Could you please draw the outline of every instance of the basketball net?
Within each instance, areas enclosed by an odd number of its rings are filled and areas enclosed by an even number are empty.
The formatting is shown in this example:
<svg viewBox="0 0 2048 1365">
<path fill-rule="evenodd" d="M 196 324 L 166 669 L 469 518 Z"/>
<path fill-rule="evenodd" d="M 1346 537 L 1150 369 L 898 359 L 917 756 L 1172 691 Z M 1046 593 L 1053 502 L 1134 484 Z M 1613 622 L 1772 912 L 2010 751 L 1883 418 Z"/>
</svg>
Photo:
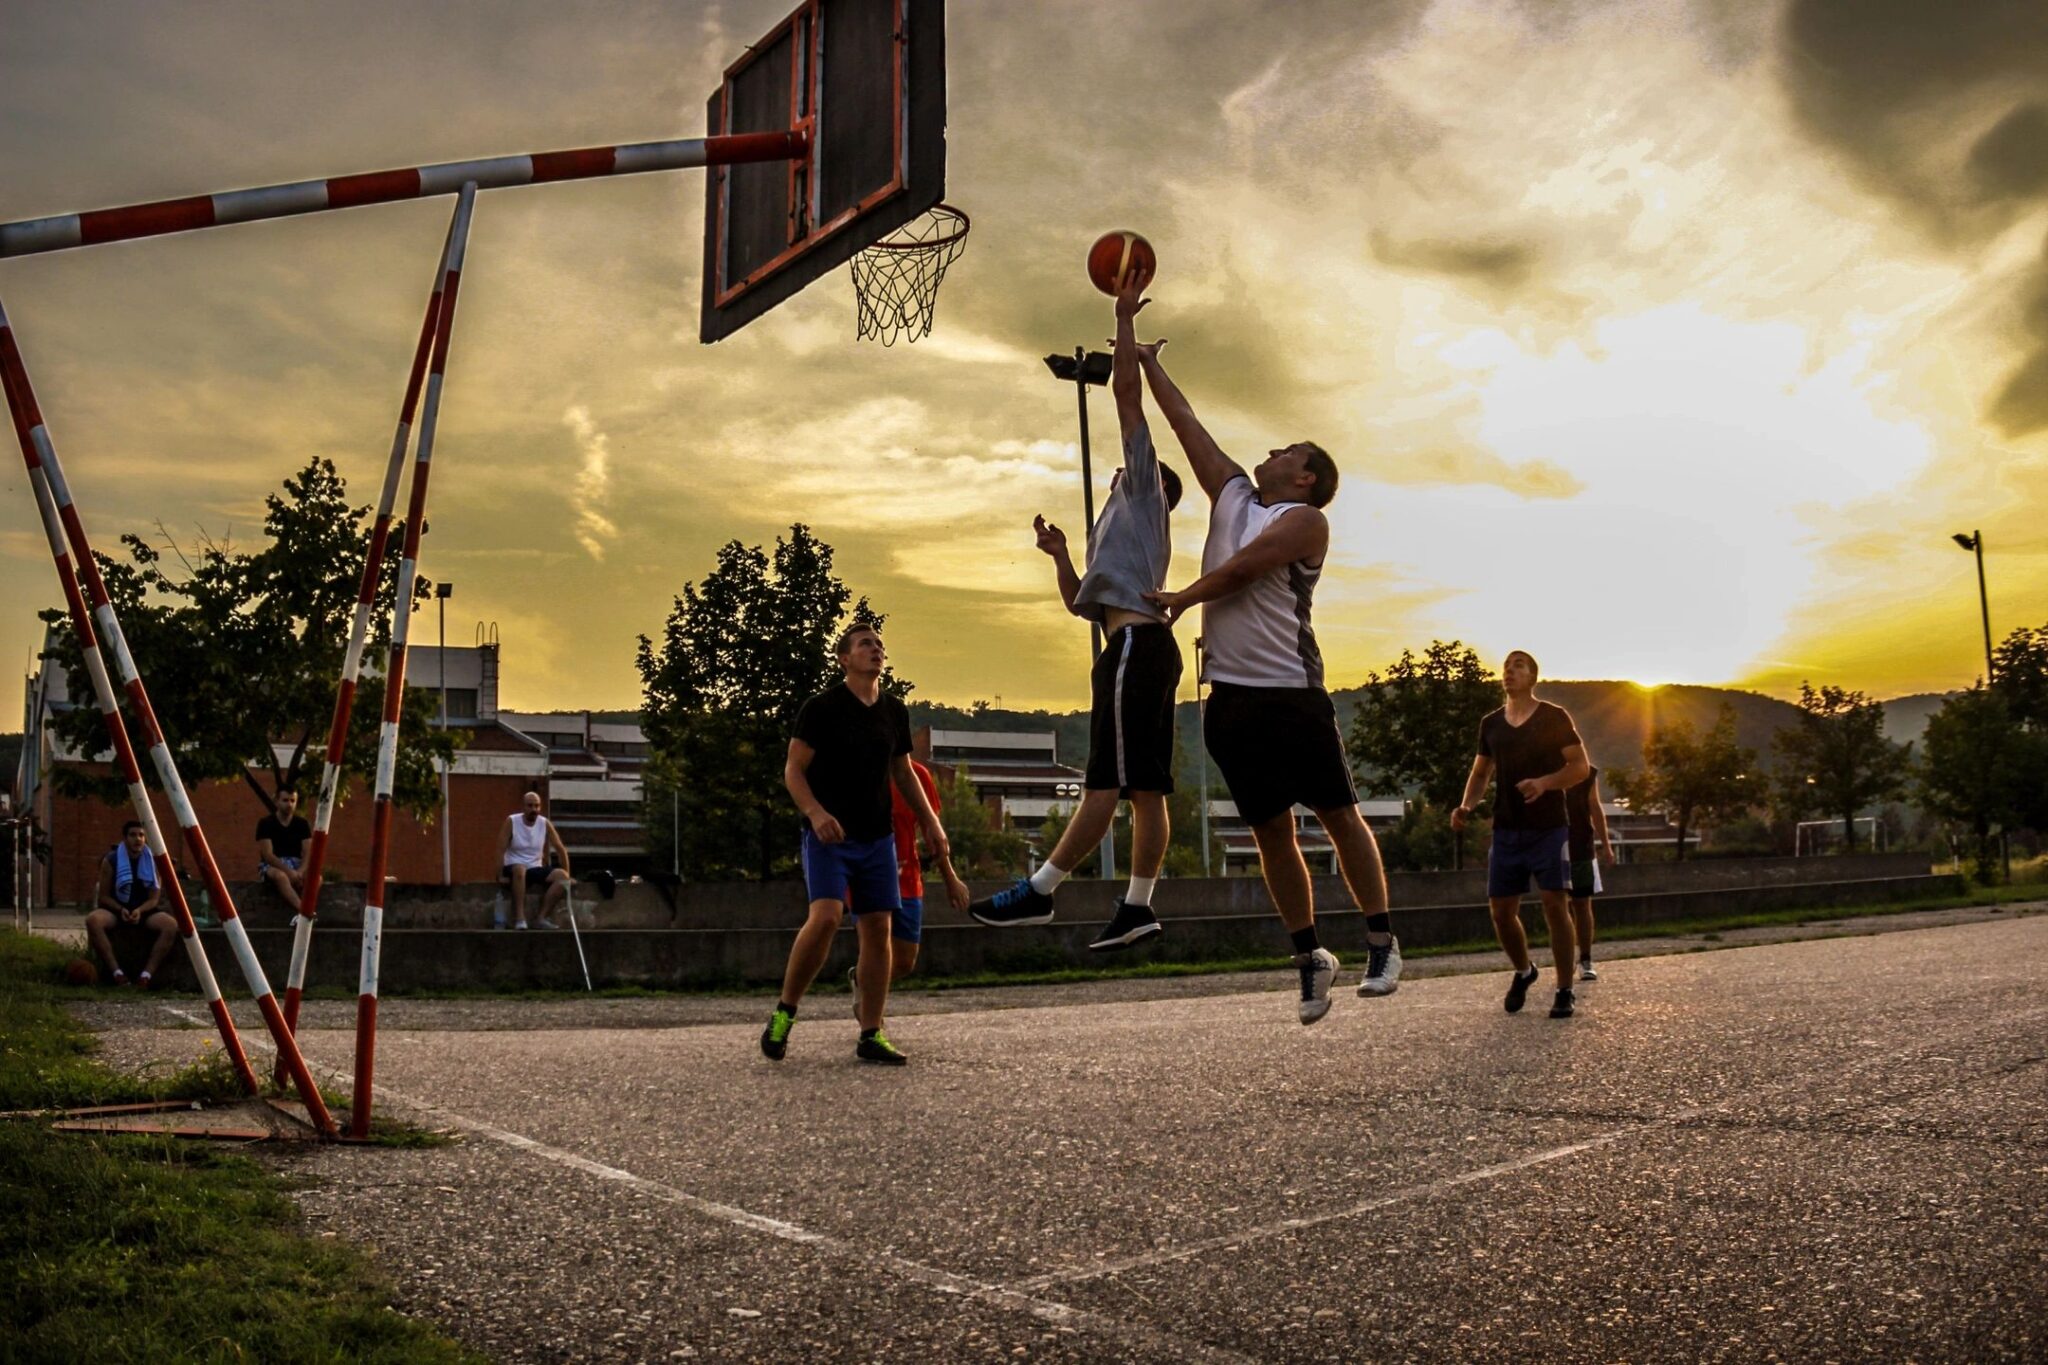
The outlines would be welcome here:
<svg viewBox="0 0 2048 1365">
<path fill-rule="evenodd" d="M 933 322 L 939 286 L 951 264 L 961 253 L 970 224 L 965 212 L 940 203 L 853 257 L 851 271 L 856 296 L 858 338 L 879 339 L 886 346 L 900 338 L 913 342 L 928 335 Z"/>
</svg>

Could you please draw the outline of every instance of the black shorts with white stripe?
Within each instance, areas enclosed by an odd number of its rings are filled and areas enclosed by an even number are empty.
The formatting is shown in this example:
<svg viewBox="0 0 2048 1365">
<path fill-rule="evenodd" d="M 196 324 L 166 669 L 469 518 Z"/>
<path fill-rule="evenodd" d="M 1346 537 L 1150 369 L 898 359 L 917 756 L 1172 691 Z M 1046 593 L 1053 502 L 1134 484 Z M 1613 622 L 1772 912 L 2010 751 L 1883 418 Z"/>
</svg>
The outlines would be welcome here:
<svg viewBox="0 0 2048 1365">
<path fill-rule="evenodd" d="M 1252 687 L 1218 681 L 1212 685 L 1204 719 L 1205 741 L 1243 821 L 1256 826 L 1300 804 L 1321 812 L 1358 803 L 1346 751 L 1330 696 L 1321 688 Z"/>
<path fill-rule="evenodd" d="M 1091 750 L 1084 783 L 1089 790 L 1117 789 L 1124 797 L 1135 791 L 1169 793 L 1173 792 L 1174 708 L 1183 662 L 1170 629 L 1162 623 L 1129 624 L 1109 633 L 1092 673 Z"/>
</svg>

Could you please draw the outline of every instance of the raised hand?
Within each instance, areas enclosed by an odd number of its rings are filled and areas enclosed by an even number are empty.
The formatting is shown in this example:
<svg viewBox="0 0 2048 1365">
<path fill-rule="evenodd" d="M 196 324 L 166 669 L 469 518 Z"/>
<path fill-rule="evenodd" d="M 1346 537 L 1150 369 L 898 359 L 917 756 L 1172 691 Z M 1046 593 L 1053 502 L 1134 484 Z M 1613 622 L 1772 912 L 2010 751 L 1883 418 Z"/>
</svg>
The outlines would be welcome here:
<svg viewBox="0 0 2048 1365">
<path fill-rule="evenodd" d="M 1068 545 L 1066 533 L 1055 524 L 1049 522 L 1041 515 L 1034 517 L 1034 526 L 1037 548 L 1048 555 L 1056 557 L 1067 552 Z"/>
<path fill-rule="evenodd" d="M 1143 296 L 1143 288 L 1149 281 L 1149 277 L 1136 276 L 1134 271 L 1133 276 L 1127 277 L 1123 288 L 1116 297 L 1115 315 L 1120 321 L 1133 318 L 1151 301 Z"/>
</svg>

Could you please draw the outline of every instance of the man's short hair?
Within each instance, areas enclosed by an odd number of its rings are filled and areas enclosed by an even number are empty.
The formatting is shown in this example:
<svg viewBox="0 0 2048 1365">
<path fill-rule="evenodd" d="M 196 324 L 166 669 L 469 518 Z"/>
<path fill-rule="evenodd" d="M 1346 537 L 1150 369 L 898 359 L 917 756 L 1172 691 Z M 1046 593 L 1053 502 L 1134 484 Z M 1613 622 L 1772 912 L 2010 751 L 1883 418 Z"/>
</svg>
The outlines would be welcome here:
<svg viewBox="0 0 2048 1365">
<path fill-rule="evenodd" d="M 835 642 L 834 651 L 836 657 L 844 658 L 850 651 L 856 638 L 865 633 L 873 633 L 879 638 L 881 633 L 878 627 L 868 624 L 856 624 L 846 628 Z"/>
<path fill-rule="evenodd" d="M 132 830 L 145 830 L 146 826 L 140 820 L 130 819 L 123 824 L 121 831 L 121 836 L 124 840 Z"/>
<path fill-rule="evenodd" d="M 1159 467 L 1159 471 L 1166 508 L 1170 511 L 1174 510 L 1181 499 L 1183 491 L 1182 481 L 1175 471 L 1162 463 Z"/>
<path fill-rule="evenodd" d="M 1503 663 L 1510 663 L 1518 657 L 1522 659 L 1527 663 L 1533 678 L 1540 679 L 1540 667 L 1534 656 L 1524 650 L 1516 649 L 1509 652 Z"/>
<path fill-rule="evenodd" d="M 1338 488 L 1339 474 L 1333 459 L 1323 448 L 1312 442 L 1300 442 L 1306 453 L 1305 468 L 1313 475 L 1315 481 L 1310 490 L 1307 500 L 1310 505 L 1319 509 L 1325 508 L 1333 499 Z"/>
</svg>

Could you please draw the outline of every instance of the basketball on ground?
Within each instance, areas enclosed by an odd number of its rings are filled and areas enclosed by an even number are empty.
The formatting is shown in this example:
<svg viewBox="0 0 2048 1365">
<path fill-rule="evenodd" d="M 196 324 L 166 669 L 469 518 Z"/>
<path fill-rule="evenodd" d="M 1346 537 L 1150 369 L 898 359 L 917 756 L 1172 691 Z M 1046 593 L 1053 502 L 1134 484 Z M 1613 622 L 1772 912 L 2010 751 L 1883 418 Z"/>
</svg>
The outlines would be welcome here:
<svg viewBox="0 0 2048 1365">
<path fill-rule="evenodd" d="M 90 960 L 83 958 L 75 958 L 68 963 L 65 969 L 65 979 L 68 984 L 74 986 L 90 986 L 97 983 L 99 975 L 96 965 Z"/>
<path fill-rule="evenodd" d="M 1157 262 L 1153 247 L 1142 235 L 1128 231 L 1115 231 L 1101 235 L 1090 249 L 1087 262 L 1089 277 L 1098 290 L 1113 297 L 1122 291 L 1127 281 L 1133 281 L 1141 288 L 1149 284 L 1156 271 Z"/>
</svg>

